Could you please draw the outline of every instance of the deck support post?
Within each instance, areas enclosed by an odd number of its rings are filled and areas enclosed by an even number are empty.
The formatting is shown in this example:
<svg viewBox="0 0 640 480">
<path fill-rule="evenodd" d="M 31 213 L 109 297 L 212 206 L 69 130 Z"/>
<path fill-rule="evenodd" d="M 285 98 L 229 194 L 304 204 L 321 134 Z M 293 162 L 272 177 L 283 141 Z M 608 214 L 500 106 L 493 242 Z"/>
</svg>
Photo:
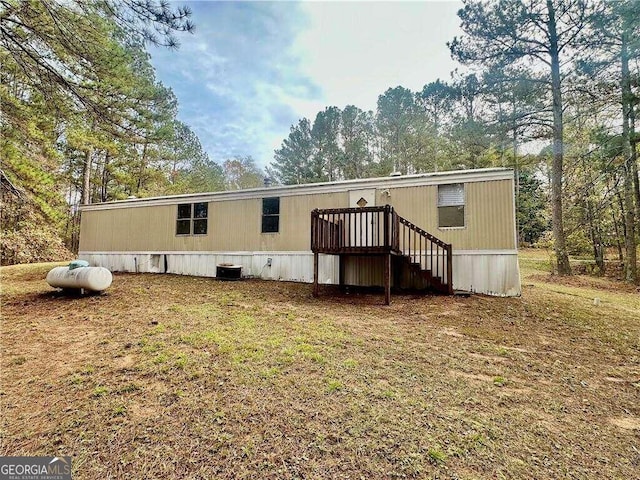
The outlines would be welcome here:
<svg viewBox="0 0 640 480">
<path fill-rule="evenodd" d="M 385 300 L 385 304 L 390 306 L 390 299 L 391 277 L 391 254 L 387 253 L 384 257 L 384 278 Z"/>
<path fill-rule="evenodd" d="M 452 247 L 450 243 L 447 247 L 447 286 L 449 296 L 454 294 L 452 274 L 453 270 L 452 251 Z"/>
<path fill-rule="evenodd" d="M 343 255 L 339 255 L 339 287 L 340 291 L 344 292 L 345 290 L 345 270 L 344 257 Z"/>
<path fill-rule="evenodd" d="M 319 293 L 318 276 L 318 253 L 314 251 L 314 256 L 313 273 L 314 277 L 313 284 L 313 295 L 314 297 L 318 297 Z"/>
</svg>

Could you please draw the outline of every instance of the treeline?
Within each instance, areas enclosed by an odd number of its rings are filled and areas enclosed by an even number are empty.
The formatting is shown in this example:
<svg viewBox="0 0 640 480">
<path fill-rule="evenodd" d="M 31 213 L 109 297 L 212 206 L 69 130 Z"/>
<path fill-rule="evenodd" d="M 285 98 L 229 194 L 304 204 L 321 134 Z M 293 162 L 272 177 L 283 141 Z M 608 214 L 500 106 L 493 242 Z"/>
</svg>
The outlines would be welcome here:
<svg viewBox="0 0 640 480">
<path fill-rule="evenodd" d="M 78 204 L 173 193 L 185 193 L 254 186 L 262 184 L 262 176 L 250 158 L 230 159 L 221 166 L 211 160 L 190 128 L 176 118 L 178 103 L 172 91 L 157 80 L 145 46 L 148 42 L 170 48 L 177 46 L 173 33 L 193 30 L 188 9 L 160 1 L 136 0 L 88 2 L 81 0 L 63 1 L 0 1 L 0 98 L 1 102 L 0 179 L 2 183 L 2 264 L 61 258 L 77 248 L 79 223 Z"/>
<path fill-rule="evenodd" d="M 589 2 L 580 0 L 501 0 L 488 2 L 466 1 L 459 13 L 463 35 L 447 43 L 452 55 L 465 69 L 454 72 L 449 80 L 438 79 L 416 92 L 401 86 L 391 88 L 379 96 L 376 111 L 364 111 L 352 105 L 343 108 L 329 107 L 317 114 L 314 120 L 304 118 L 294 125 L 271 163 L 269 172 L 283 183 L 290 184 L 386 175 L 395 170 L 404 174 L 454 169 L 507 166 L 517 170 L 516 193 L 520 241 L 531 243 L 540 241 L 553 246 L 558 274 L 571 274 L 568 254 L 592 254 L 599 273 L 605 273 L 605 252 L 612 249 L 624 266 L 625 279 L 638 281 L 637 256 L 640 214 L 640 191 L 638 173 L 636 118 L 640 95 L 640 1 Z"/>
<path fill-rule="evenodd" d="M 291 128 L 289 136 L 275 153 L 270 172 L 282 183 L 290 184 L 360 178 L 399 172 L 405 174 L 455 169 L 469 169 L 500 165 L 504 166 L 513 164 L 513 140 L 507 131 L 487 117 L 492 111 L 483 84 L 474 73 L 447 82 L 440 80 L 427 84 L 419 93 L 400 86 L 389 89 L 378 97 L 376 112 L 364 111 L 351 104 L 342 110 L 334 105 L 317 114 L 314 121 L 304 118 Z"/>
</svg>

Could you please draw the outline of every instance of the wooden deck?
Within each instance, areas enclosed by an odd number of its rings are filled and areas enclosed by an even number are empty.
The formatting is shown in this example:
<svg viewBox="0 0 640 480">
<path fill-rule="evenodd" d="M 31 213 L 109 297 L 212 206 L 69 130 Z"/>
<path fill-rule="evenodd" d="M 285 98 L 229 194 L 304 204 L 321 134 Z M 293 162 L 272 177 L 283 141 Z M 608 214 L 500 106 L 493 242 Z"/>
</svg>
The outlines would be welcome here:
<svg viewBox="0 0 640 480">
<path fill-rule="evenodd" d="M 318 254 L 340 255 L 340 263 L 344 255 L 381 256 L 385 257 L 384 265 L 385 301 L 389 305 L 392 270 L 391 256 L 402 256 L 412 274 L 419 275 L 427 286 L 442 293 L 453 294 L 452 269 L 452 246 L 446 243 L 408 221 L 396 213 L 391 205 L 373 207 L 312 210 L 311 215 L 311 249 L 314 254 L 314 284 L 313 291 L 315 296 L 319 294 L 318 275 Z"/>
</svg>

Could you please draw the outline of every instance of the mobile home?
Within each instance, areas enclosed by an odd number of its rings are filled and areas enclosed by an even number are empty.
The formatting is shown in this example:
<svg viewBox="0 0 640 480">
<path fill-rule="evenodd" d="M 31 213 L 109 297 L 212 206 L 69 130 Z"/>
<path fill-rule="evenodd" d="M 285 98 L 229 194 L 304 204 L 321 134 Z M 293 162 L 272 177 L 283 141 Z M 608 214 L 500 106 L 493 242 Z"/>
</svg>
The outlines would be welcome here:
<svg viewBox="0 0 640 480">
<path fill-rule="evenodd" d="M 316 279 L 320 284 L 384 285 L 389 267 L 399 269 L 400 263 L 389 264 L 389 258 L 406 260 L 406 264 L 426 276 L 417 284 L 410 268 L 393 274 L 391 282 L 394 286 L 440 286 L 500 296 L 515 296 L 521 293 L 517 252 L 513 170 L 494 168 L 444 172 L 231 191 L 124 200 L 82 206 L 79 258 L 114 271 L 167 273 L 214 277 L 219 264 L 242 265 L 242 276 L 312 283 Z"/>
</svg>

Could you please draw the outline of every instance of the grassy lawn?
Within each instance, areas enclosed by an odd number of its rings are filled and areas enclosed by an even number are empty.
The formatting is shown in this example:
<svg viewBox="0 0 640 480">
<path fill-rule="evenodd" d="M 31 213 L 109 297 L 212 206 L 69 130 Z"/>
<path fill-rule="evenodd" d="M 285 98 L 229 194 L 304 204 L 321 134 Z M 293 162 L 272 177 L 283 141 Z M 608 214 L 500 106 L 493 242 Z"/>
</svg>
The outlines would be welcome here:
<svg viewBox="0 0 640 480">
<path fill-rule="evenodd" d="M 393 296 L 391 306 L 382 305 L 382 295 L 341 295 L 325 287 L 320 298 L 312 298 L 310 285 L 261 281 L 219 282 L 212 279 L 146 274 L 116 274 L 111 288 L 101 296 L 67 298 L 53 292 L 43 280 L 51 264 L 2 267 L 2 303 L 0 400 L 2 408 L 1 455 L 72 455 L 75 479 L 130 478 L 454 478 L 573 478 L 637 479 L 640 468 L 640 295 L 637 288 L 611 280 L 581 277 L 559 280 L 547 275 L 546 258 L 540 251 L 521 254 L 523 297 L 506 299 L 475 296 L 468 298 Z"/>
</svg>

